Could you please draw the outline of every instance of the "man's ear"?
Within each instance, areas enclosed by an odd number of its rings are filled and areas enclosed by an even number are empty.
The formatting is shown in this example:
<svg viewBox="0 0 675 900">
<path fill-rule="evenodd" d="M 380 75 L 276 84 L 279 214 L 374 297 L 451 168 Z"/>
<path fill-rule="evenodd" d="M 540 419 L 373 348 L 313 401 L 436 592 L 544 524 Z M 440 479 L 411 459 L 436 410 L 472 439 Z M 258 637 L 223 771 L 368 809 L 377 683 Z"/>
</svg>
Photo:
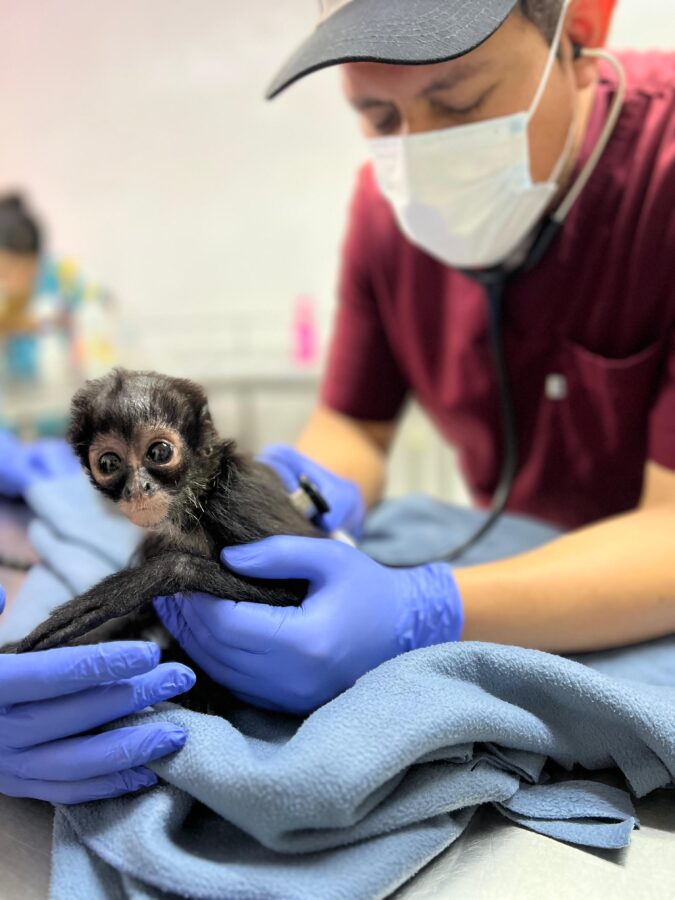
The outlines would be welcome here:
<svg viewBox="0 0 675 900">
<path fill-rule="evenodd" d="M 573 46 L 593 48 L 604 46 L 609 31 L 616 0 L 572 0 L 567 16 L 566 29 L 566 36 Z M 598 63 L 597 59 L 589 59 L 580 54 L 575 54 L 573 63 L 577 87 L 581 89 L 591 86 L 597 80 Z"/>
</svg>

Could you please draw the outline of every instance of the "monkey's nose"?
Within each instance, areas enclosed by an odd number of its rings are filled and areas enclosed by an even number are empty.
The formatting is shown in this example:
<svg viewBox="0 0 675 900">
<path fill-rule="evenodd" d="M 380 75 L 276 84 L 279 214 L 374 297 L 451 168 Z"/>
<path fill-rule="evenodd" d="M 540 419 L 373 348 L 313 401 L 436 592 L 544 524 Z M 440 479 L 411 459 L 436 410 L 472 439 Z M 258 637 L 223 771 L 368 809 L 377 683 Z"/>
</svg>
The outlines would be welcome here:
<svg viewBox="0 0 675 900">
<path fill-rule="evenodd" d="M 142 487 L 143 493 L 151 495 L 155 493 L 155 486 L 151 481 L 147 480 L 142 482 Z"/>
<path fill-rule="evenodd" d="M 130 486 L 126 484 L 123 490 L 123 499 L 126 501 L 130 501 L 132 496 L 132 491 Z"/>
</svg>

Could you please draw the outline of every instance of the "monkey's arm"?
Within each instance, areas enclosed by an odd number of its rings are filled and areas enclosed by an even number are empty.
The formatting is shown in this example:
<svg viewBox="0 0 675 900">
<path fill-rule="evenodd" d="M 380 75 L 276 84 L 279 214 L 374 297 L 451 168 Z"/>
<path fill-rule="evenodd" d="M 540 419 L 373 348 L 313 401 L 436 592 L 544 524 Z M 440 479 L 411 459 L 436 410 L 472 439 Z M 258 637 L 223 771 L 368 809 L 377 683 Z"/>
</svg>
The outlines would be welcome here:
<svg viewBox="0 0 675 900">
<path fill-rule="evenodd" d="M 112 619 L 128 615 L 151 603 L 155 596 L 197 591 L 237 600 L 280 605 L 298 605 L 304 596 L 307 583 L 295 581 L 274 582 L 243 578 L 224 568 L 219 562 L 185 553 L 168 552 L 153 557 L 138 567 L 124 570 L 106 578 L 94 587 L 55 610 L 49 618 L 18 644 L 17 652 L 48 649 L 69 643 Z"/>
</svg>

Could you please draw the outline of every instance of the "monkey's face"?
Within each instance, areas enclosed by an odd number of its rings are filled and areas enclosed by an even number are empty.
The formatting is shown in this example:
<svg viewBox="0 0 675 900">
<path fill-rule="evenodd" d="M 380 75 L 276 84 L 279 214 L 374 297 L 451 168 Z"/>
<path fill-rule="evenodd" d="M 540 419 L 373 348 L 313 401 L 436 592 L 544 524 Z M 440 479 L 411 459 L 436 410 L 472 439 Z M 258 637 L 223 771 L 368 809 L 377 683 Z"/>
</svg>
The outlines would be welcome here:
<svg viewBox="0 0 675 900">
<path fill-rule="evenodd" d="M 99 489 L 116 502 L 125 516 L 137 525 L 146 528 L 153 528 L 162 524 L 170 514 L 172 504 L 179 492 L 188 466 L 188 454 L 180 433 L 168 427 L 147 426 L 138 429 L 129 440 L 114 432 L 98 434 L 89 448 L 88 461 L 91 474 Z"/>
</svg>

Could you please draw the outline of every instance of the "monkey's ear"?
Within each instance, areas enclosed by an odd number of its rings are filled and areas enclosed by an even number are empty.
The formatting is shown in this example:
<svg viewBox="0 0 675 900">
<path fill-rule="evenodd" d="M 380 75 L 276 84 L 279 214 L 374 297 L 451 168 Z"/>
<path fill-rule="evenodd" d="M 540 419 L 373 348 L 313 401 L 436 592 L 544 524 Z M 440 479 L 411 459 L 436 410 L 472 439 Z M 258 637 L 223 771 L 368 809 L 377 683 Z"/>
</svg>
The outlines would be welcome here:
<svg viewBox="0 0 675 900">
<path fill-rule="evenodd" d="M 213 454 L 216 448 L 215 446 L 217 438 L 210 411 L 207 402 L 204 402 L 200 409 L 198 418 L 201 435 L 201 443 L 199 455 L 209 457 Z"/>
<path fill-rule="evenodd" d="M 101 387 L 101 381 L 93 382 L 88 382 L 76 392 L 71 402 L 70 419 L 69 427 L 66 434 L 66 439 L 76 453 L 84 467 L 88 469 L 88 449 L 94 433 L 93 411 L 96 399 L 100 395 Z"/>
</svg>

